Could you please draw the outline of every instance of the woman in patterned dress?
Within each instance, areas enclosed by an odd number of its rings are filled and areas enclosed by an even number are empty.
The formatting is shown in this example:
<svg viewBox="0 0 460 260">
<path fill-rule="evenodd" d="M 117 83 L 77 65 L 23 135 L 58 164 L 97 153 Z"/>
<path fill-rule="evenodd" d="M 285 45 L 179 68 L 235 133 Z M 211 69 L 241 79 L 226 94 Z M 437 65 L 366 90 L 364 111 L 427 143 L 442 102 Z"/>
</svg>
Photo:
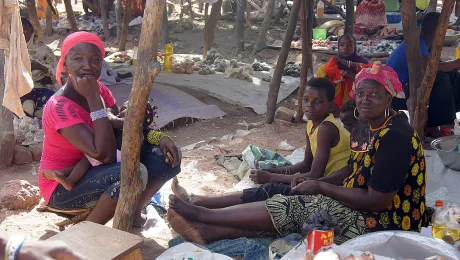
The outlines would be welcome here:
<svg viewBox="0 0 460 260">
<path fill-rule="evenodd" d="M 341 230 L 335 237 L 335 242 L 339 244 L 347 240 L 366 233 L 384 230 L 402 230 L 419 231 L 426 222 L 425 203 L 425 189 L 426 171 L 424 155 L 420 140 L 413 128 L 409 125 L 406 118 L 391 109 L 391 97 L 403 97 L 404 92 L 395 72 L 390 68 L 375 62 L 372 67 L 364 69 L 357 75 L 355 88 L 357 109 L 360 119 L 366 120 L 370 126 L 365 148 L 359 153 L 353 153 L 349 161 L 349 166 L 330 176 L 317 180 L 305 180 L 293 188 L 290 196 L 276 196 L 264 202 L 257 202 L 215 209 L 210 209 L 189 204 L 172 195 L 170 197 L 170 208 L 168 214 L 168 220 L 174 230 L 190 241 L 201 244 L 206 244 L 216 240 L 243 237 L 254 237 L 268 232 L 283 236 L 292 233 L 300 233 L 303 225 L 307 219 L 321 209 L 326 211 Z"/>
<path fill-rule="evenodd" d="M 355 19 L 353 29 L 353 33 L 354 37 L 358 40 L 370 40 L 381 39 L 389 37 L 397 36 L 398 34 L 395 28 L 388 28 L 388 24 L 387 20 L 384 0 L 358 0 L 358 2 L 355 14 Z"/>
</svg>

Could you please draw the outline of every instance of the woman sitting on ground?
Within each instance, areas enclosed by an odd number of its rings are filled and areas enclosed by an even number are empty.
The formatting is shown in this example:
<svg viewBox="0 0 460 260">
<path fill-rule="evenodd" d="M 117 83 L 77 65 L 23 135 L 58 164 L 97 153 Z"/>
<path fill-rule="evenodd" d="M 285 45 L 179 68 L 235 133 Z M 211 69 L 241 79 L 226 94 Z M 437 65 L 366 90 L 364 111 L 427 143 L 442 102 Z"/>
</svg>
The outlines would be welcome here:
<svg viewBox="0 0 460 260">
<path fill-rule="evenodd" d="M 353 27 L 353 34 L 357 40 L 372 40 L 383 39 L 398 36 L 398 31 L 394 28 L 389 28 L 387 23 L 386 10 L 384 0 L 358 0 L 358 1 L 355 13 L 355 19 Z"/>
<path fill-rule="evenodd" d="M 99 161 L 102 165 L 90 167 L 84 176 L 69 190 L 57 181 L 44 178 L 43 174 L 39 174 L 39 187 L 42 195 L 49 206 L 62 210 L 84 208 L 93 208 L 87 218 L 88 221 L 104 224 L 113 217 L 120 191 L 120 164 L 117 160 L 117 153 L 114 128 L 123 129 L 123 119 L 107 111 L 105 106 L 118 115 L 120 109 L 109 89 L 98 80 L 101 72 L 102 61 L 105 54 L 103 43 L 97 36 L 86 32 L 76 32 L 67 37 L 63 43 L 62 50 L 62 55 L 57 68 L 57 81 L 61 83 L 61 74 L 65 72 L 68 76 L 68 80 L 47 103 L 44 109 L 43 120 L 43 126 L 45 135 L 40 170 L 66 171 L 78 167 L 88 167 L 88 160 L 86 156 Z M 145 142 L 140 152 L 141 172 L 145 177 L 144 190 L 139 199 L 134 215 L 133 226 L 140 227 L 146 222 L 141 213 L 144 206 L 165 183 L 180 172 L 180 161 L 179 152 L 170 137 L 157 131 L 154 140 L 155 145 Z M 171 153 L 174 159 L 167 164 L 164 154 Z"/>
<path fill-rule="evenodd" d="M 336 106 L 333 111 L 335 116 L 338 116 L 338 113 L 344 102 L 345 102 L 351 98 L 353 84 L 355 76 L 365 67 L 369 67 L 368 60 L 358 54 L 356 41 L 354 37 L 350 35 L 344 35 L 338 39 L 338 55 L 331 58 L 328 63 L 318 69 L 318 75 L 321 75 L 329 79 L 335 86 L 335 95 L 334 102 Z"/>
<path fill-rule="evenodd" d="M 303 225 L 310 215 L 323 208 L 342 229 L 335 235 L 335 242 L 339 244 L 347 240 L 366 233 L 384 230 L 397 230 L 420 231 L 426 217 L 425 206 L 425 186 L 426 172 L 423 148 L 419 138 L 406 119 L 391 109 L 391 98 L 402 93 L 402 87 L 394 71 L 390 68 L 377 63 L 371 68 L 365 69 L 357 76 L 355 89 L 357 109 L 361 118 L 367 120 L 371 127 L 366 151 L 350 158 L 348 167 L 322 180 L 305 180 L 293 188 L 290 196 L 276 196 L 264 202 L 257 202 L 213 209 L 192 205 L 173 195 L 170 196 L 170 208 L 168 212 L 168 219 L 173 229 L 187 240 L 201 244 L 206 244 L 216 240 L 244 237 L 253 237 L 270 232 L 283 236 L 293 233 L 300 233 Z"/>
</svg>

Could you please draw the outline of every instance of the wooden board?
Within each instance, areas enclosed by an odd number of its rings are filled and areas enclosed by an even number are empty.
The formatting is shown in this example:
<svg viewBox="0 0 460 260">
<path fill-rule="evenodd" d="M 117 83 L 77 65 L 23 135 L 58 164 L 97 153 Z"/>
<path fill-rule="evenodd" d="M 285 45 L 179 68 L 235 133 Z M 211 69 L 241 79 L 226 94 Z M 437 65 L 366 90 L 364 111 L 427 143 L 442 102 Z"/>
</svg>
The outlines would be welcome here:
<svg viewBox="0 0 460 260">
<path fill-rule="evenodd" d="M 389 57 L 390 53 L 388 52 L 377 52 L 373 53 L 369 53 L 359 54 L 362 55 L 363 57 L 370 58 L 380 58 Z M 320 49 L 315 49 L 313 46 L 312 51 L 316 53 L 320 53 L 329 55 L 333 55 L 337 54 L 337 51 L 328 50 Z M 268 48 L 276 49 L 280 49 L 280 46 L 272 45 L 267 45 Z M 302 48 L 300 47 L 291 47 L 291 49 L 296 50 L 302 50 Z"/>
<path fill-rule="evenodd" d="M 87 221 L 85 221 L 71 227 L 64 231 L 50 238 L 49 240 L 58 240 L 66 242 L 70 247 L 75 249 L 88 259 L 108 260 L 111 259 L 130 259 L 129 256 L 134 253 L 139 255 L 140 251 L 136 252 L 143 243 L 143 239 L 136 235 Z"/>
</svg>

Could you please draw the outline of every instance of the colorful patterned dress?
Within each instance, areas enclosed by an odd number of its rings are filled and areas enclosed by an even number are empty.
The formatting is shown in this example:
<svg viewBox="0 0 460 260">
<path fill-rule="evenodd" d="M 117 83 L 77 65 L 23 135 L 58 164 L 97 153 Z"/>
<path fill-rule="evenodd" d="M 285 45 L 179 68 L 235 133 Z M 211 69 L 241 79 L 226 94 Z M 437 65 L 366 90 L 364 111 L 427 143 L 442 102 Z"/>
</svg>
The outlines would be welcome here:
<svg viewBox="0 0 460 260">
<path fill-rule="evenodd" d="M 361 134 L 366 133 L 365 128 L 357 128 L 352 133 L 352 137 L 361 137 L 356 141 L 351 139 L 352 146 L 358 144 L 352 152 L 349 162 L 352 174 L 344 180 L 343 186 L 348 188 L 371 189 L 384 193 L 397 192 L 387 209 L 380 212 L 361 212 L 345 206 L 339 202 L 323 195 L 291 196 L 276 196 L 266 201 L 266 208 L 271 217 L 273 224 L 279 235 L 283 236 L 292 233 L 299 233 L 304 223 L 309 217 L 320 209 L 324 209 L 338 225 L 341 230 L 335 237 L 335 242 L 339 244 L 357 236 L 371 232 L 385 230 L 407 230 L 419 232 L 422 226 L 426 223 L 425 202 L 426 172 L 424 154 L 420 139 L 405 117 L 399 114 L 389 118 L 382 127 L 373 131 L 367 131 L 367 138 Z M 365 122 L 359 121 L 362 127 L 370 126 Z"/>
</svg>

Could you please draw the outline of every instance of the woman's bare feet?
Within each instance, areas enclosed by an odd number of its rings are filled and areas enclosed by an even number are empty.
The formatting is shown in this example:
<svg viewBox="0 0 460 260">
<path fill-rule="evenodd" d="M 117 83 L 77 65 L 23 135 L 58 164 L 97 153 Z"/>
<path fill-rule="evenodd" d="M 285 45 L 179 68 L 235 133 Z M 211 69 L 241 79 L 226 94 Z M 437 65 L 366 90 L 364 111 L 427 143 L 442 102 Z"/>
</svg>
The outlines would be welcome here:
<svg viewBox="0 0 460 260">
<path fill-rule="evenodd" d="M 181 186 L 180 185 L 178 180 L 177 177 L 174 177 L 171 186 L 172 192 L 173 192 L 175 196 L 176 196 L 183 201 L 190 203 L 190 197 L 185 189 Z"/>
<path fill-rule="evenodd" d="M 168 221 L 174 231 L 181 235 L 185 240 L 193 242 L 202 245 L 206 245 L 207 243 L 205 236 L 206 232 L 202 232 L 202 228 L 204 225 L 194 222 L 188 221 L 183 217 L 170 208 L 168 211 L 167 216 Z"/>
<path fill-rule="evenodd" d="M 176 196 L 171 194 L 170 196 L 169 194 L 169 208 L 172 209 L 178 214 L 184 217 L 188 220 L 199 221 L 201 221 L 201 217 L 203 213 L 204 212 L 202 211 L 207 209 L 199 206 L 196 206 L 181 200 L 181 199 Z"/>
</svg>

